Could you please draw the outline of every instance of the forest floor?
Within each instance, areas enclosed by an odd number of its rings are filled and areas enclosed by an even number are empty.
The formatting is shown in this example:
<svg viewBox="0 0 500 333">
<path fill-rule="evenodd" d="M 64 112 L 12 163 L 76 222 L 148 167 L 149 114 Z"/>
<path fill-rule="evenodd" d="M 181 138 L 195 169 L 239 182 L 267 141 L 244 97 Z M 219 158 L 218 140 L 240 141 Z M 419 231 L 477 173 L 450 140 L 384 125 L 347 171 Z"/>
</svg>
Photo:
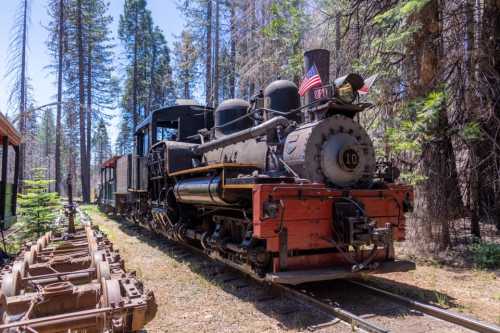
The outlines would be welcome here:
<svg viewBox="0 0 500 333">
<path fill-rule="evenodd" d="M 135 271 L 146 287 L 153 290 L 158 304 L 158 312 L 154 320 L 145 327 L 147 332 L 288 332 L 304 331 L 313 324 L 327 321 L 324 316 L 307 308 L 290 312 L 287 299 L 278 299 L 269 303 L 259 303 L 259 288 L 254 286 L 239 289 L 233 284 L 229 285 L 218 279 L 213 277 L 208 273 L 211 263 L 203 258 L 195 259 L 184 259 L 162 241 L 152 239 L 138 232 L 136 228 L 118 222 L 99 212 L 95 206 L 83 206 L 84 210 L 89 214 L 93 222 L 101 228 L 120 251 L 125 260 L 126 268 Z M 390 290 L 461 312 L 489 322 L 500 324 L 500 272 L 466 269 L 419 262 L 415 271 L 386 274 L 369 278 L 373 283 L 382 285 Z M 350 332 L 348 326 L 338 326 L 334 329 L 321 330 L 318 332 Z"/>
</svg>

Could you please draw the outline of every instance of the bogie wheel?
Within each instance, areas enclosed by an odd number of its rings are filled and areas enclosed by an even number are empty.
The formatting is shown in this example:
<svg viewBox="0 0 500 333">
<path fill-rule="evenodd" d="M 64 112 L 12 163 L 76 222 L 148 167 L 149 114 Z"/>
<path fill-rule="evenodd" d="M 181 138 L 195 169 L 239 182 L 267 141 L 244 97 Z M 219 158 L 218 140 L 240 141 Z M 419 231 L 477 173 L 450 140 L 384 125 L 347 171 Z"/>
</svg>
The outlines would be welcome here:
<svg viewBox="0 0 500 333">
<path fill-rule="evenodd" d="M 29 269 L 29 265 L 26 260 L 22 260 L 24 261 L 18 261 L 14 262 L 12 269 L 12 272 L 18 271 L 22 279 L 24 277 L 28 274 Z"/>
<path fill-rule="evenodd" d="M 36 245 L 38 252 L 40 252 L 44 249 L 46 244 L 45 239 L 45 237 L 43 236 L 39 239 L 38 240 Z"/>
<path fill-rule="evenodd" d="M 111 271 L 109 263 L 105 261 L 100 261 L 102 262 L 99 262 L 96 268 L 97 272 L 97 278 L 102 281 L 102 279 L 106 280 L 110 280 L 111 278 Z"/>
<path fill-rule="evenodd" d="M 19 271 L 12 271 L 11 273 L 4 275 L 2 283 L 2 291 L 1 291 L 5 296 L 6 297 L 16 296 L 20 294 L 22 281 Z"/>
<path fill-rule="evenodd" d="M 114 279 L 106 280 L 101 278 L 101 284 L 103 293 L 101 297 L 101 307 L 108 307 L 115 308 L 119 307 L 122 301 L 120 284 L 118 280 Z M 124 332 L 124 321 L 123 314 L 121 311 L 113 312 L 106 313 L 103 330 L 107 332 Z"/>
<path fill-rule="evenodd" d="M 93 266 L 97 269 L 100 262 L 105 261 L 105 255 L 104 251 L 100 250 L 101 251 L 97 251 L 93 252 L 92 257 L 92 262 Z"/>
<path fill-rule="evenodd" d="M 38 252 L 36 248 L 36 246 L 32 246 L 28 252 L 25 252 L 24 257 L 24 261 L 29 265 L 36 263 L 36 259 Z"/>
</svg>

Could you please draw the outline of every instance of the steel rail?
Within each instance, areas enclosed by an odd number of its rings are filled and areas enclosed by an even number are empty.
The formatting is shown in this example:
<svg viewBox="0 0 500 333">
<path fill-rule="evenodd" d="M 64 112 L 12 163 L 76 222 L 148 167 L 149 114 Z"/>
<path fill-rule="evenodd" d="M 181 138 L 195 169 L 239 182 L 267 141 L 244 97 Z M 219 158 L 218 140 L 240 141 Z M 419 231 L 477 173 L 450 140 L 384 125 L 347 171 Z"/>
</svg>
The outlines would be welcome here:
<svg viewBox="0 0 500 333">
<path fill-rule="evenodd" d="M 273 284 L 272 286 L 283 291 L 304 302 L 311 303 L 319 307 L 324 311 L 334 315 L 341 320 L 351 325 L 362 329 L 368 332 L 375 333 L 386 333 L 390 332 L 389 330 L 381 327 L 363 318 L 341 308 L 336 306 L 331 305 L 323 301 L 318 298 L 311 296 L 305 293 L 281 284 Z"/>
<path fill-rule="evenodd" d="M 390 298 L 398 302 L 422 312 L 433 317 L 438 318 L 481 333 L 500 333 L 500 327 L 496 325 L 488 323 L 472 318 L 447 310 L 411 299 L 407 297 L 403 296 L 357 281 L 349 280 L 350 283 L 367 289 Z"/>
</svg>

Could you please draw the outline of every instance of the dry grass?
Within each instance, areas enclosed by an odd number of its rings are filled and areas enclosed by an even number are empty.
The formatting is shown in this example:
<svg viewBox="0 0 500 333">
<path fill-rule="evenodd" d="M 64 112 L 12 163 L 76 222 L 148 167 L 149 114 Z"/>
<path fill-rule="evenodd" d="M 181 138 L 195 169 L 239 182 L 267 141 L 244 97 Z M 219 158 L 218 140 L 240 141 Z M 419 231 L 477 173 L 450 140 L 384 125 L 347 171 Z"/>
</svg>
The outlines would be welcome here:
<svg viewBox="0 0 500 333">
<path fill-rule="evenodd" d="M 500 271 L 487 271 L 468 268 L 443 265 L 431 260 L 419 260 L 415 271 L 385 274 L 382 279 L 373 279 L 376 281 L 410 296 L 461 312 L 486 321 L 500 325 Z"/>
</svg>

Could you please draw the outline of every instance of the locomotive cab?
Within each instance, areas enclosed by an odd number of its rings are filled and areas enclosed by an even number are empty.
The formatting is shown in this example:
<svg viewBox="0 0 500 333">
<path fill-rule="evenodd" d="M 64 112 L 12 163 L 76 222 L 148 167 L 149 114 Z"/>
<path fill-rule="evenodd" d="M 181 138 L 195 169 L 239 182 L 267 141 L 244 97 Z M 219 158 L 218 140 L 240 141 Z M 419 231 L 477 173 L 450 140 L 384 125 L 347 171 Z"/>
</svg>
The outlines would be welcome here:
<svg viewBox="0 0 500 333">
<path fill-rule="evenodd" d="M 163 141 L 176 142 L 186 142 L 201 143 L 199 131 L 213 126 L 213 116 L 209 108 L 197 105 L 194 101 L 183 100 L 176 105 L 155 110 L 138 125 L 135 131 L 135 140 L 132 166 L 133 170 L 132 172 L 133 176 L 131 191 L 148 191 L 148 164 L 147 157 L 152 147 L 158 143 Z"/>
</svg>

